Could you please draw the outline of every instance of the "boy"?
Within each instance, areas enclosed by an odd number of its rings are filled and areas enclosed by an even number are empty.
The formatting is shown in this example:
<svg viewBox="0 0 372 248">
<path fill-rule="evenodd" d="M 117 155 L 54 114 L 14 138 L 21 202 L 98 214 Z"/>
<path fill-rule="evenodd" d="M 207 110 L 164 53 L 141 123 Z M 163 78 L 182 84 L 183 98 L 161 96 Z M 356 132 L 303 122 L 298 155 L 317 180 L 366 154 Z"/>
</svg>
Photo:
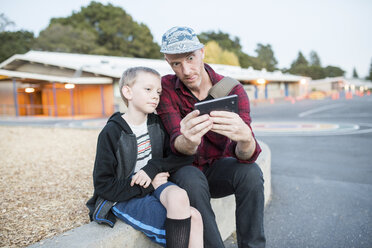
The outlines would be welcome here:
<svg viewBox="0 0 372 248">
<path fill-rule="evenodd" d="M 169 173 L 184 165 L 190 164 L 192 157 L 180 157 L 172 154 L 169 145 L 169 138 L 158 116 L 153 113 L 158 105 L 161 92 L 160 74 L 151 68 L 143 67 L 134 67 L 125 71 L 119 83 L 121 95 L 128 108 L 125 114 L 116 113 L 112 115 L 98 137 L 97 151 L 93 173 L 94 189 L 94 196 L 88 201 L 87 205 L 90 210 L 90 219 L 100 223 L 106 223 L 113 227 L 115 220 L 113 214 L 138 230 L 142 231 L 153 241 L 161 245 L 169 247 L 203 247 L 203 226 L 201 217 L 198 211 L 190 206 L 189 200 L 186 191 L 168 181 Z"/>
</svg>

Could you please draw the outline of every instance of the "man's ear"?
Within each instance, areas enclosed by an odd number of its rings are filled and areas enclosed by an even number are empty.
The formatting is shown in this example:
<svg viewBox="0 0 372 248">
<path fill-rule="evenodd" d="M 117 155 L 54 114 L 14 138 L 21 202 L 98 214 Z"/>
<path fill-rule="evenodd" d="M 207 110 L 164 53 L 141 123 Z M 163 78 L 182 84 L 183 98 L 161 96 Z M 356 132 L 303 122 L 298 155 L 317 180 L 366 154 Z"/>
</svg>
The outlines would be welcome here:
<svg viewBox="0 0 372 248">
<path fill-rule="evenodd" d="M 122 93 L 125 98 L 129 101 L 132 99 L 132 94 L 133 96 L 131 88 L 128 86 L 126 85 L 122 87 Z"/>
<path fill-rule="evenodd" d="M 205 51 L 204 47 L 200 49 L 200 51 L 202 54 L 202 59 L 204 59 L 205 55 Z"/>
</svg>

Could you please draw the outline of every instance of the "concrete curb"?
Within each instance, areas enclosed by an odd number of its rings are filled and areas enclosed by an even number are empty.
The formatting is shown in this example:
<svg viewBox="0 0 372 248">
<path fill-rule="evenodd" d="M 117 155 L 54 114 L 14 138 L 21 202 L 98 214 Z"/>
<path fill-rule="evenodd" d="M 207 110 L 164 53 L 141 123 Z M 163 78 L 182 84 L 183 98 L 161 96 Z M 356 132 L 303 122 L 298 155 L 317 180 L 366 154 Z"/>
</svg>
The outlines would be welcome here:
<svg viewBox="0 0 372 248">
<path fill-rule="evenodd" d="M 64 233 L 64 234 L 48 239 L 29 246 L 31 248 L 47 247 L 60 248 L 64 247 L 77 248 L 101 248 L 130 247 L 140 247 L 145 248 L 160 247 L 152 242 L 140 232 L 135 230 L 130 226 L 119 220 L 116 223 L 114 228 L 109 228 L 108 226 L 100 225 L 94 222 L 87 224 Z M 223 240 L 227 239 L 235 230 L 235 200 L 233 195 L 227 197 L 211 200 L 212 206 L 215 213 L 218 226 Z M 264 143 L 259 141 L 262 151 L 257 161 L 258 164 L 263 172 L 265 183 L 264 182 L 265 205 L 269 202 L 271 195 L 271 152 L 268 146 Z"/>
</svg>

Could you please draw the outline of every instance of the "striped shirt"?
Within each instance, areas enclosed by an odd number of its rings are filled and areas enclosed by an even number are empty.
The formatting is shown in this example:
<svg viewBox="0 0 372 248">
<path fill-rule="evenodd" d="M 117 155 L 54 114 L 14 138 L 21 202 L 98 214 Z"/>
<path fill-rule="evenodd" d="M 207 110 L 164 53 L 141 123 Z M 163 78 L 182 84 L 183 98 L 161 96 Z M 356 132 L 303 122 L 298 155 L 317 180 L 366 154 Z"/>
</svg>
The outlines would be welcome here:
<svg viewBox="0 0 372 248">
<path fill-rule="evenodd" d="M 137 140 L 137 160 L 134 173 L 135 172 L 137 172 L 145 166 L 152 157 L 152 152 L 149 134 L 148 135 L 147 121 L 146 121 L 142 124 L 137 126 L 129 124 L 128 122 L 128 124 L 135 135 Z"/>
</svg>

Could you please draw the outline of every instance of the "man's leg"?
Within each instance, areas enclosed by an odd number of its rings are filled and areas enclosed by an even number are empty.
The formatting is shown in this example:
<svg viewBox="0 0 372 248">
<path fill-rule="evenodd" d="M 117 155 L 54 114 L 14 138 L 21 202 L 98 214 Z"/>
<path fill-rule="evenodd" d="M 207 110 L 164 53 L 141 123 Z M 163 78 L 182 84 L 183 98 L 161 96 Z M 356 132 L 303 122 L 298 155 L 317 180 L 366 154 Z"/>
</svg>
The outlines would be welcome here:
<svg viewBox="0 0 372 248">
<path fill-rule="evenodd" d="M 234 158 L 224 158 L 215 162 L 206 172 L 206 174 L 209 184 L 211 196 L 217 198 L 226 196 L 234 193 L 236 198 L 236 217 L 238 248 L 248 247 L 252 248 L 265 247 L 265 240 L 263 224 L 264 199 L 263 180 L 262 172 L 257 164 L 246 164 L 240 163 Z"/>
<path fill-rule="evenodd" d="M 215 216 L 210 203 L 210 196 L 208 184 L 207 180 L 204 174 L 197 168 L 193 166 L 185 166 L 178 170 L 176 173 L 172 174 L 170 180 L 185 190 L 188 194 L 190 202 L 190 205 L 194 207 L 199 211 L 202 216 L 204 229 L 204 248 L 215 248 L 224 247 L 224 245 L 216 223 Z"/>
</svg>

